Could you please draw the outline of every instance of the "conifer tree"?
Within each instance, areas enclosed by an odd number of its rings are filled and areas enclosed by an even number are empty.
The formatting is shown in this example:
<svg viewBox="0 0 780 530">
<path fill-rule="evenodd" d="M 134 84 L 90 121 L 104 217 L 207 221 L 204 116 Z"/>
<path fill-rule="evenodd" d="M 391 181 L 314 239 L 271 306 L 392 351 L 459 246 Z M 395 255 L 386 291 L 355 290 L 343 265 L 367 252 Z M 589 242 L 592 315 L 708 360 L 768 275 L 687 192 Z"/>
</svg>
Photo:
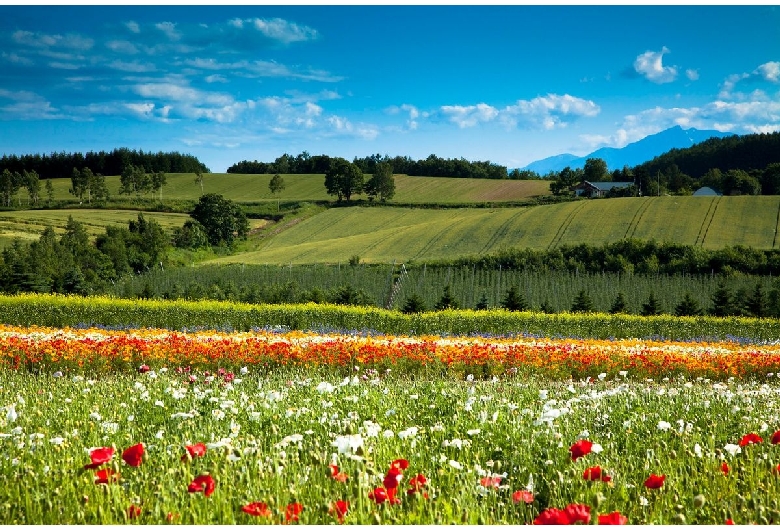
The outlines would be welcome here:
<svg viewBox="0 0 780 530">
<path fill-rule="evenodd" d="M 617 294 L 616 298 L 611 307 L 609 312 L 612 314 L 618 314 L 627 313 L 627 306 L 623 292 L 622 291 Z"/>
<path fill-rule="evenodd" d="M 690 294 L 686 292 L 683 299 L 675 308 L 675 316 L 697 316 L 701 315 L 701 309 L 699 304 Z"/>
<path fill-rule="evenodd" d="M 650 316 L 662 314 L 658 300 L 655 298 L 654 293 L 651 292 L 649 296 L 648 301 L 642 305 L 641 316 Z"/>
<path fill-rule="evenodd" d="M 501 303 L 501 307 L 511 311 L 525 311 L 529 308 L 524 297 L 515 286 L 511 286 L 507 291 L 505 296 Z"/>
<path fill-rule="evenodd" d="M 723 282 L 720 282 L 717 289 L 713 294 L 711 299 L 713 303 L 710 313 L 712 316 L 723 317 L 734 314 L 733 304 L 730 293 Z"/>
<path fill-rule="evenodd" d="M 592 301 L 583 288 L 577 295 L 574 300 L 572 305 L 571 312 L 579 312 L 583 313 L 594 312 L 594 309 Z"/>
</svg>

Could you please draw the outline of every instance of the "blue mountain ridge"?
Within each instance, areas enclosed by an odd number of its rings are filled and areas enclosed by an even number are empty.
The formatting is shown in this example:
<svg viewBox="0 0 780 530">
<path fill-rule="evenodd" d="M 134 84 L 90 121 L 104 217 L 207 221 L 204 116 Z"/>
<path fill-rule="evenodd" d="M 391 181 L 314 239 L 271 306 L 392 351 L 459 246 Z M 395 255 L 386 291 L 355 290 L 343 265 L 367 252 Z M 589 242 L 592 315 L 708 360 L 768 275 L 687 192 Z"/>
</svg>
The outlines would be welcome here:
<svg viewBox="0 0 780 530">
<path fill-rule="evenodd" d="M 606 162 L 609 170 L 621 169 L 625 166 L 632 167 L 650 160 L 674 148 L 686 148 L 714 137 L 727 137 L 736 134 L 711 130 L 699 130 L 694 128 L 684 129 L 680 126 L 675 126 L 620 148 L 604 147 L 582 157 L 570 154 L 557 155 L 533 162 L 521 169 L 531 170 L 543 175 L 551 171 L 559 171 L 568 166 L 573 169 L 583 168 L 588 158 L 601 158 Z"/>
</svg>

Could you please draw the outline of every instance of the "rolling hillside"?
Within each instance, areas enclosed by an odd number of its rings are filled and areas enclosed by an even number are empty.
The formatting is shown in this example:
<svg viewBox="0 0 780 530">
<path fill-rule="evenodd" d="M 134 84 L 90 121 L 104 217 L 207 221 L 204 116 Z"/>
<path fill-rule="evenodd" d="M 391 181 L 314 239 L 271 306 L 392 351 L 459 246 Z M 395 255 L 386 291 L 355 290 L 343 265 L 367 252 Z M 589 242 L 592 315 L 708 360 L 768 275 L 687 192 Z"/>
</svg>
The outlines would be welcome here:
<svg viewBox="0 0 780 530">
<path fill-rule="evenodd" d="M 780 196 L 735 197 L 653 197 L 579 201 L 563 204 L 518 208 L 441 210 L 355 207 L 326 210 L 283 231 L 263 244 L 262 249 L 211 261 L 206 263 L 330 263 L 345 262 L 355 255 L 368 262 L 386 262 L 448 258 L 496 251 L 502 248 L 519 246 L 540 249 L 583 243 L 598 245 L 628 237 L 647 240 L 668 241 L 711 248 L 746 244 L 758 248 L 777 248 L 779 243 L 776 238 Z"/>
<path fill-rule="evenodd" d="M 286 189 L 274 197 L 267 188 L 272 175 L 215 174 L 204 174 L 203 193 L 193 174 L 167 174 L 167 183 L 163 190 L 163 201 L 172 199 L 196 201 L 204 193 L 216 193 L 237 202 L 280 201 L 321 201 L 334 200 L 325 192 L 324 175 L 283 175 Z M 511 201 L 520 201 L 536 196 L 550 194 L 548 181 L 496 180 L 435 177 L 411 177 L 404 175 L 395 175 L 396 195 L 392 202 L 403 204 L 437 203 L 462 203 Z M 74 200 L 73 196 L 68 191 L 71 185 L 70 179 L 53 179 L 54 200 Z M 133 197 L 118 194 L 120 184 L 118 176 L 105 177 L 112 198 Z M 19 194 L 23 205 L 26 198 L 22 189 Z"/>
<path fill-rule="evenodd" d="M 46 226 L 52 226 L 58 235 L 63 233 L 69 216 L 83 224 L 88 234 L 92 237 L 105 233 L 105 225 L 114 224 L 126 227 L 129 221 L 137 218 L 139 212 L 128 210 L 61 209 L 56 210 L 8 211 L 0 213 L 0 248 L 3 248 L 17 238 L 26 243 L 39 239 Z M 149 212 L 143 212 L 144 218 L 156 220 L 169 233 L 176 227 L 182 226 L 190 217 L 185 214 Z M 250 225 L 252 229 L 258 228 L 265 224 L 265 220 L 250 220 Z"/>
</svg>

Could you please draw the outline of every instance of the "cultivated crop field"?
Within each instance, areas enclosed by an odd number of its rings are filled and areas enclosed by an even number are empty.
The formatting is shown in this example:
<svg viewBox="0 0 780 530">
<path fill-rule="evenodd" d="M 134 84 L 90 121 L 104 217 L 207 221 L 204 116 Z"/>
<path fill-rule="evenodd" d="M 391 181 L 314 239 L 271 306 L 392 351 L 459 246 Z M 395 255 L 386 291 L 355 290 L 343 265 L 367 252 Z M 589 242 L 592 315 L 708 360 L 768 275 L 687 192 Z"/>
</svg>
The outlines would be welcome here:
<svg viewBox="0 0 780 530">
<path fill-rule="evenodd" d="M 16 328 L 0 327 L 0 472 L 7 480 L 0 492 L 0 521 L 4 524 L 402 524 L 670 524 L 777 523 L 780 461 L 777 371 L 780 367 L 775 345 L 733 342 L 601 341 L 574 339 L 515 338 L 397 337 L 260 331 L 245 333 L 184 333 L 161 330 Z"/>
<path fill-rule="evenodd" d="M 218 259 L 214 263 L 329 263 L 346 262 L 353 254 L 371 262 L 402 262 L 410 260 L 439 259 L 493 252 L 503 248 L 522 247 L 537 249 L 551 249 L 566 244 L 574 245 L 583 243 L 596 246 L 626 238 L 673 242 L 710 248 L 749 244 L 756 248 L 775 248 L 778 243 L 775 239 L 780 203 L 780 196 L 754 197 L 653 197 L 579 201 L 560 204 L 517 208 L 441 210 L 355 207 L 330 209 L 301 222 L 272 239 L 260 250 Z"/>
<path fill-rule="evenodd" d="M 91 237 L 104 233 L 106 225 L 119 225 L 127 227 L 128 221 L 137 219 L 139 212 L 127 210 L 99 210 L 60 209 L 56 210 L 12 211 L 0 212 L 0 246 L 6 246 L 11 243 L 13 239 L 18 238 L 26 242 L 37 241 L 47 226 L 52 226 L 58 235 L 62 235 L 70 215 L 75 220 L 83 224 L 85 229 Z M 148 212 L 143 212 L 144 218 L 156 220 L 166 231 L 171 232 L 174 228 L 182 226 L 190 216 L 183 214 Z"/>
</svg>

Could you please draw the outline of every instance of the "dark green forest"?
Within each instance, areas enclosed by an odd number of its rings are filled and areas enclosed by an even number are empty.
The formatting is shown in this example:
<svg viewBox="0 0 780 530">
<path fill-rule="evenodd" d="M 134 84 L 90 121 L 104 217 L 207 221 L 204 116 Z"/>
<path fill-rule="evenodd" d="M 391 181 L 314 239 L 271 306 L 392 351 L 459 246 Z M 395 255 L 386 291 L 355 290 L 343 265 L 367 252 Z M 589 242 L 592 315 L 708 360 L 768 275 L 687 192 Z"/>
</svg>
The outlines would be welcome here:
<svg viewBox="0 0 780 530">
<path fill-rule="evenodd" d="M 74 168 L 81 170 L 87 168 L 96 174 L 107 175 L 119 175 L 129 166 L 143 167 L 147 172 L 182 173 L 208 173 L 209 169 L 194 156 L 175 152 L 159 152 L 155 153 L 132 150 L 125 148 L 118 148 L 108 152 L 104 151 L 81 153 L 69 153 L 63 152 L 47 154 L 5 155 L 0 159 L 0 173 L 7 169 L 10 173 L 36 172 L 41 179 L 62 178 L 70 178 Z"/>
</svg>

